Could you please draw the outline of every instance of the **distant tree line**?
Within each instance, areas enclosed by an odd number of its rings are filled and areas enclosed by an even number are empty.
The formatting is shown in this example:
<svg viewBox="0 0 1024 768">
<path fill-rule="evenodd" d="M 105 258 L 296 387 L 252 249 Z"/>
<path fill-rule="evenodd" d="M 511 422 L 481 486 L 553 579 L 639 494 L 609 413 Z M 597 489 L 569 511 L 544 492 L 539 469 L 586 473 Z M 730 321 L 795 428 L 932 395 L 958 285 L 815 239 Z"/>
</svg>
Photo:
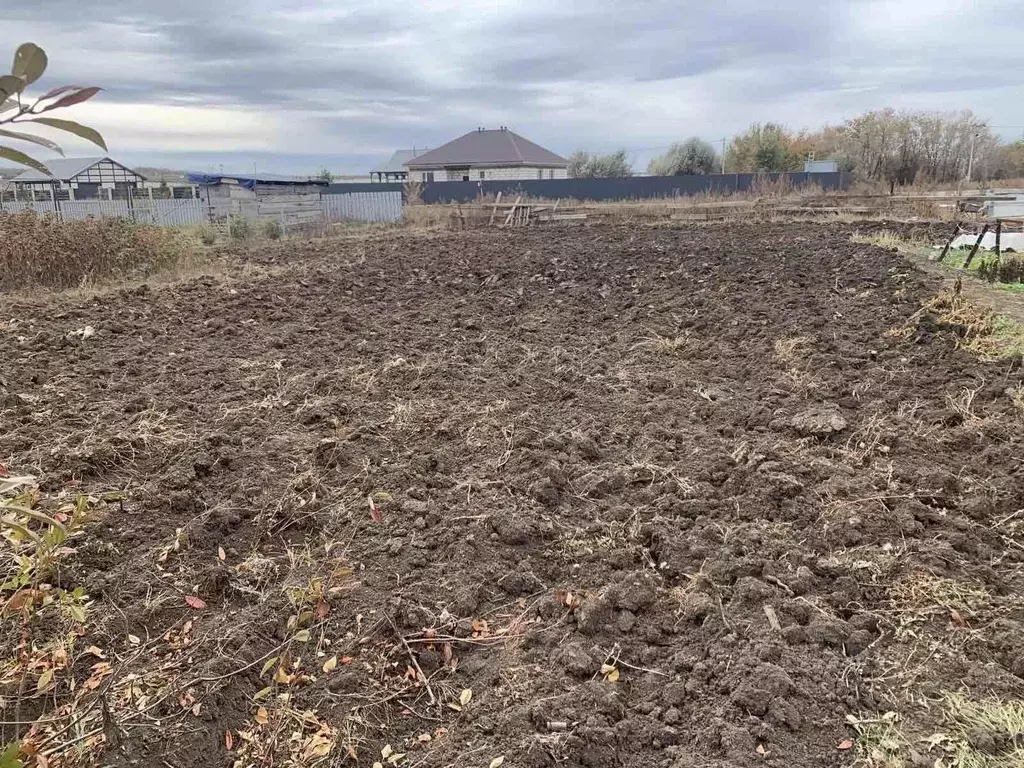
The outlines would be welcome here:
<svg viewBox="0 0 1024 768">
<path fill-rule="evenodd" d="M 870 111 L 837 125 L 827 125 L 816 131 L 793 131 L 777 123 L 756 123 L 730 141 L 723 160 L 726 173 L 802 171 L 806 159 L 836 159 L 841 170 L 850 171 L 860 179 L 885 182 L 892 185 L 928 182 L 945 183 L 966 178 L 970 167 L 971 180 L 1024 177 L 1024 140 L 1003 144 L 993 130 L 969 110 L 953 113 L 938 113 L 887 109 Z M 650 175 L 686 175 L 716 173 L 722 170 L 722 158 L 710 143 L 693 136 L 671 146 L 666 153 L 652 159 L 647 170 Z M 570 160 L 569 175 L 577 178 L 633 175 L 624 150 L 605 157 L 577 151 Z"/>
</svg>

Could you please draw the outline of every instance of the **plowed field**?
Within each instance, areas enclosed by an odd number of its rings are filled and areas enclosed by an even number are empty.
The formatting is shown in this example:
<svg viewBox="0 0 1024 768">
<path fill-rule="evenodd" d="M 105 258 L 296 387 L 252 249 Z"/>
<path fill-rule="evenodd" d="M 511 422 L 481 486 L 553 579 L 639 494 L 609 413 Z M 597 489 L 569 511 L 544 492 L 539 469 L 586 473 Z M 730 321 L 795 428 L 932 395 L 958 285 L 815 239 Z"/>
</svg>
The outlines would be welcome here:
<svg viewBox="0 0 1024 768">
<path fill-rule="evenodd" d="M 27 733 L 53 765 L 224 766 L 495 766 L 710 766 L 954 765 L 957 748 L 1014 766 L 1024 743 L 1011 727 L 979 732 L 965 712 L 1016 700 L 1024 691 L 1024 392 L 1019 360 L 982 361 L 961 345 L 955 325 L 916 311 L 940 286 L 892 252 L 850 242 L 848 229 L 814 224 L 672 228 L 597 227 L 282 243 L 242 257 L 262 269 L 163 288 L 126 290 L 91 298 L 7 299 L 0 313 L 0 459 L 10 472 L 38 478 L 37 510 L 55 512 L 82 495 L 82 516 L 46 578 L 52 595 L 78 588 L 84 611 L 44 612 L 27 625 L 13 607 L 0 623 L 0 744 Z"/>
</svg>

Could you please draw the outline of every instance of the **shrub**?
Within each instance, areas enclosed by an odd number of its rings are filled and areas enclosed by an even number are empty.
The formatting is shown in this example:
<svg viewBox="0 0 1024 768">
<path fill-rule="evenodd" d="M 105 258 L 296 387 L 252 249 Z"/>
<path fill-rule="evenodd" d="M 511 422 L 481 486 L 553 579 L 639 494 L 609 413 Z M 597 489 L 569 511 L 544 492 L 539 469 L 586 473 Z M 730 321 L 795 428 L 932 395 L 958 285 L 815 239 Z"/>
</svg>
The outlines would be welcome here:
<svg viewBox="0 0 1024 768">
<path fill-rule="evenodd" d="M 268 219 L 263 224 L 263 233 L 268 239 L 277 240 L 281 238 L 283 234 L 283 227 L 280 221 L 276 219 Z"/>
<path fill-rule="evenodd" d="M 51 215 L 40 216 L 30 210 L 16 213 L 0 213 L 0 291 L 31 287 L 67 288 L 84 284 L 147 276 L 176 264 L 189 253 L 183 239 L 172 229 L 137 224 L 129 220 L 116 218 L 95 218 L 78 221 L 63 221 Z"/>
<path fill-rule="evenodd" d="M 249 238 L 251 233 L 250 225 L 248 219 L 242 216 L 233 216 L 229 218 L 228 229 L 228 233 L 231 239 L 236 240 L 245 240 Z"/>
<path fill-rule="evenodd" d="M 201 226 L 198 231 L 198 236 L 201 243 L 208 246 L 216 244 L 217 234 L 216 232 L 211 226 Z"/>
</svg>

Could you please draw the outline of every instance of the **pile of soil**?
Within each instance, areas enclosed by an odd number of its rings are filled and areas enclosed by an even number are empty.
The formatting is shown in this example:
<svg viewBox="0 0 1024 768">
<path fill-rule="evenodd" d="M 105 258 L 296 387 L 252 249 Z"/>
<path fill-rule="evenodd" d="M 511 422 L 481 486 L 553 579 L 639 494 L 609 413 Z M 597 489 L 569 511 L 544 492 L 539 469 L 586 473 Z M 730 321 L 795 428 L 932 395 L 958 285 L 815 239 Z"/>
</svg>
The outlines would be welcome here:
<svg viewBox="0 0 1024 768">
<path fill-rule="evenodd" d="M 1022 416 L 1009 393 L 1022 382 L 1019 366 L 978 362 L 950 334 L 898 332 L 938 284 L 893 253 L 850 242 L 848 226 L 759 224 L 680 228 L 611 226 L 412 235 L 274 245 L 244 258 L 274 269 L 260 278 L 202 279 L 160 290 L 134 289 L 92 297 L 8 302 L 0 319 L 0 462 L 40 477 L 44 494 L 124 492 L 88 529 L 58 573 L 60 587 L 84 587 L 94 601 L 83 646 L 105 648 L 123 675 L 157 676 L 176 693 L 154 710 L 131 714 L 114 684 L 106 690 L 116 723 L 104 747 L 110 764 L 283 765 L 313 731 L 329 734 L 326 764 L 482 765 L 504 755 L 504 766 L 813 766 L 850 764 L 857 750 L 846 716 L 898 711 L 910 733 L 928 735 L 939 717 L 920 702 L 966 687 L 972 695 L 1011 698 L 1024 692 L 1024 589 Z M 967 606 L 947 605 L 912 584 L 968 584 L 985 599 Z M 313 713 L 267 736 L 267 710 Z M 295 764 L 315 765 L 325 752 L 305 746 Z M 187 654 L 171 652 L 186 634 Z"/>
</svg>

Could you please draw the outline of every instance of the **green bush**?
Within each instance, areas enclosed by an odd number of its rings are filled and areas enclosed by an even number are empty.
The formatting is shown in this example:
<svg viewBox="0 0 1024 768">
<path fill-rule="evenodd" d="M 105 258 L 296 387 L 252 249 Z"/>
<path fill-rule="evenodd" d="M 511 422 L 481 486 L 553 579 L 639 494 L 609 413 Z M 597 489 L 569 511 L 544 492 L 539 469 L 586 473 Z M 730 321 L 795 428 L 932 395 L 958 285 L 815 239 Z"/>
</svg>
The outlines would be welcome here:
<svg viewBox="0 0 1024 768">
<path fill-rule="evenodd" d="M 239 216 L 232 216 L 229 220 L 228 229 L 228 233 L 231 239 L 236 240 L 245 240 L 249 238 L 251 234 L 250 223 L 245 217 Z"/>
<path fill-rule="evenodd" d="M 263 224 L 263 233 L 268 239 L 277 240 L 281 238 L 283 234 L 283 227 L 280 221 L 276 219 L 268 219 Z"/>
</svg>

